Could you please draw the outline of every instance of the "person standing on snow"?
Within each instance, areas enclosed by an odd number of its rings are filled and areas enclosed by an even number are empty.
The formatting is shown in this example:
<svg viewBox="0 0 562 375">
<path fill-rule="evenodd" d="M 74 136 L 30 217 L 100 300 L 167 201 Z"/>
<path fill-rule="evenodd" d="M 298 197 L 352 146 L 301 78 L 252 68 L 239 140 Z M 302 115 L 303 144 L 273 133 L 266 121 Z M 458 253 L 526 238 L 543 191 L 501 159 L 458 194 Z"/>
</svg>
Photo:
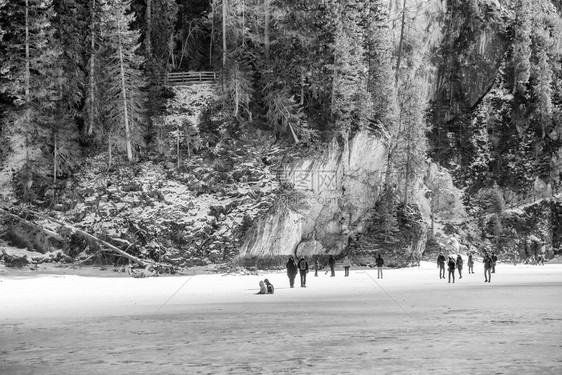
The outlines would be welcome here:
<svg viewBox="0 0 562 375">
<path fill-rule="evenodd" d="M 491 273 L 493 262 L 491 257 L 486 253 L 483 261 L 484 265 L 484 268 L 485 282 L 491 282 Z"/>
<path fill-rule="evenodd" d="M 448 262 L 448 280 L 449 284 L 451 281 L 451 277 L 452 275 L 453 284 L 455 281 L 455 273 L 454 275 L 455 267 L 455 262 L 453 258 L 451 257 L 449 257 Z"/>
<path fill-rule="evenodd" d="M 492 253 L 491 259 L 492 261 L 491 273 L 495 273 L 495 268 L 497 260 L 498 259 L 496 255 L 494 254 L 496 253 Z"/>
<path fill-rule="evenodd" d="M 320 269 L 318 257 L 315 257 L 315 261 L 314 268 L 315 273 L 314 276 L 317 277 L 318 277 L 318 273 L 319 267 Z"/>
<path fill-rule="evenodd" d="M 348 277 L 349 275 L 349 271 L 351 264 L 351 263 L 348 256 L 345 256 L 343 261 L 344 273 L 344 277 Z"/>
<path fill-rule="evenodd" d="M 331 273 L 331 277 L 334 277 L 335 275 L 335 259 L 332 254 L 331 256 L 330 254 L 329 260 L 329 264 Z"/>
<path fill-rule="evenodd" d="M 474 273 L 473 268 L 474 263 L 472 254 L 471 252 L 468 256 L 468 260 L 467 262 L 468 268 L 468 272 L 469 274 Z"/>
<path fill-rule="evenodd" d="M 384 264 L 384 261 L 380 254 L 381 253 L 377 254 L 376 262 L 377 270 L 377 278 L 380 279 L 378 278 L 382 279 L 383 277 L 383 273 L 382 268 Z"/>
<path fill-rule="evenodd" d="M 439 273 L 440 279 L 444 279 L 445 277 L 445 260 L 446 260 L 443 254 L 441 252 L 437 258 L 437 264 L 439 269 Z"/>
<path fill-rule="evenodd" d="M 460 254 L 457 255 L 456 265 L 459 275 L 459 279 L 463 279 L 462 278 L 463 260 Z"/>
<path fill-rule="evenodd" d="M 293 257 L 291 256 L 290 255 L 289 259 L 286 264 L 288 279 L 289 277 L 290 287 L 294 289 L 294 284 L 295 278 L 298 272 L 298 268 L 296 263 Z"/>
<path fill-rule="evenodd" d="M 306 276 L 308 272 L 309 267 L 307 262 L 304 257 L 301 257 L 301 258 L 298 263 L 298 267 L 300 274 L 301 283 L 301 287 L 306 287 Z"/>
</svg>

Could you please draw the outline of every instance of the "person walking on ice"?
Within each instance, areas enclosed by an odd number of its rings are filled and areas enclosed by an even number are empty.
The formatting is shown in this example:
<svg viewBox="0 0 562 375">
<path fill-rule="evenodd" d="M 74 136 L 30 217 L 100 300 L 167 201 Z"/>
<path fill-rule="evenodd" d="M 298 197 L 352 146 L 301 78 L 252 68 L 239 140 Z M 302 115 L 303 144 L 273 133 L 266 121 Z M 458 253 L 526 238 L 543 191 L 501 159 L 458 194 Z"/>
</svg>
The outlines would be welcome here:
<svg viewBox="0 0 562 375">
<path fill-rule="evenodd" d="M 290 255 L 289 259 L 286 264 L 287 273 L 289 280 L 291 289 L 292 288 L 294 288 L 294 284 L 295 278 L 298 272 L 298 268 L 296 263 L 293 257 L 291 256 Z"/>
<path fill-rule="evenodd" d="M 486 253 L 483 261 L 484 265 L 484 270 L 485 282 L 491 282 L 491 274 L 492 266 L 493 262 L 491 257 Z"/>
<path fill-rule="evenodd" d="M 348 277 L 349 275 L 349 271 L 351 264 L 351 263 L 348 256 L 345 256 L 343 261 L 344 273 L 344 277 Z"/>
<path fill-rule="evenodd" d="M 334 255 L 330 255 L 328 263 L 329 263 L 331 273 L 331 277 L 335 277 L 335 258 L 332 256 Z"/>
<path fill-rule="evenodd" d="M 306 286 L 306 276 L 308 272 L 309 267 L 307 262 L 304 257 L 301 257 L 301 258 L 298 263 L 298 268 L 300 273 L 301 287 L 305 288 Z"/>
<path fill-rule="evenodd" d="M 459 275 L 459 279 L 463 279 L 462 278 L 463 260 L 460 254 L 457 255 L 456 265 Z"/>
<path fill-rule="evenodd" d="M 384 261 L 380 254 L 380 252 L 377 256 L 376 260 L 377 272 L 377 278 L 380 279 L 378 278 L 382 279 L 383 277 L 383 272 L 382 268 L 384 264 Z"/>
<path fill-rule="evenodd" d="M 469 274 L 474 273 L 473 269 L 474 263 L 472 254 L 471 252 L 468 256 L 467 267 L 468 265 L 468 272 Z"/>
<path fill-rule="evenodd" d="M 445 279 L 445 258 L 443 254 L 441 252 L 437 258 L 437 264 L 439 269 L 439 273 L 440 279 Z"/>
<path fill-rule="evenodd" d="M 314 277 L 318 277 L 318 271 L 320 267 L 318 257 L 316 257 L 315 260 L 314 266 L 314 270 L 315 272 Z"/>
<path fill-rule="evenodd" d="M 455 273 L 454 275 L 455 267 L 455 262 L 453 258 L 454 257 L 449 257 L 448 262 L 448 283 L 451 283 L 451 276 L 454 284 L 455 282 Z"/>
</svg>

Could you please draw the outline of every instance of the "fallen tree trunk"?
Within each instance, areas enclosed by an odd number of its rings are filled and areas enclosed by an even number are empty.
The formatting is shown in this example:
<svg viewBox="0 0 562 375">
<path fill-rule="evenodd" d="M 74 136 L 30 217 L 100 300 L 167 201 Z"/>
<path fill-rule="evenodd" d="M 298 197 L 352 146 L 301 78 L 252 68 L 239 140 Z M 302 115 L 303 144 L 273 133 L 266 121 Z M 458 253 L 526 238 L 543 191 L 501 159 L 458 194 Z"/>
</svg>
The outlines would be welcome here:
<svg viewBox="0 0 562 375">
<path fill-rule="evenodd" d="M 149 263 L 135 257 L 118 248 L 113 245 L 90 234 L 69 224 L 63 222 L 48 216 L 46 216 L 31 210 L 26 210 L 30 213 L 46 220 L 49 220 L 65 227 L 69 229 L 75 233 L 77 233 L 99 244 L 104 247 L 108 248 L 114 252 L 118 254 L 143 267 L 146 267 Z M 7 209 L 2 208 L 2 210 L 9 214 L 9 215 L 18 219 L 29 223 L 27 220 L 23 219 L 17 215 L 13 214 L 6 210 Z M 33 225 L 43 229 L 39 224 L 29 224 Z"/>
<path fill-rule="evenodd" d="M 19 216 L 12 213 L 5 209 L 0 207 L 1 210 L 6 214 L 11 217 L 37 229 L 40 230 L 48 236 L 62 242 L 65 240 L 61 236 L 56 233 L 37 224 L 29 221 Z"/>
</svg>

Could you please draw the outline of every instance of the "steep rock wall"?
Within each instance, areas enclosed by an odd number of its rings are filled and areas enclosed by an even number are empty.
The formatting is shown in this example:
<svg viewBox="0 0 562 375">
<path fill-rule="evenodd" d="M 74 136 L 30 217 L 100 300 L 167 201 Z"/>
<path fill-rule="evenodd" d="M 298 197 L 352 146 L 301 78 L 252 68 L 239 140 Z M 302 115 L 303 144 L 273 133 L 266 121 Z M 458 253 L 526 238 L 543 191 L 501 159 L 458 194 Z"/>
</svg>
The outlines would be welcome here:
<svg viewBox="0 0 562 375">
<path fill-rule="evenodd" d="M 337 254 L 346 247 L 350 236 L 362 230 L 362 222 L 366 212 L 373 206 L 378 197 L 383 181 L 387 158 L 387 146 L 384 142 L 367 131 L 359 132 L 347 145 L 340 145 L 334 140 L 319 159 L 308 158 L 287 166 L 281 173 L 282 185 L 291 187 L 283 191 L 272 210 L 254 226 L 246 238 L 239 252 L 241 258 L 296 254 L 301 255 L 324 254 Z"/>
<path fill-rule="evenodd" d="M 438 66 L 435 65 L 435 60 L 431 58 L 439 48 L 445 37 L 445 29 L 447 17 L 447 0 L 407 0 L 405 10 L 403 44 L 403 52 L 410 49 L 414 49 L 417 55 L 414 64 L 423 70 L 423 76 L 426 82 L 423 92 L 423 97 L 429 100 L 434 94 L 437 84 L 437 78 Z M 390 33 L 394 46 L 398 49 L 402 32 L 402 14 L 404 6 L 404 0 L 387 0 L 389 12 L 390 28 Z"/>
</svg>

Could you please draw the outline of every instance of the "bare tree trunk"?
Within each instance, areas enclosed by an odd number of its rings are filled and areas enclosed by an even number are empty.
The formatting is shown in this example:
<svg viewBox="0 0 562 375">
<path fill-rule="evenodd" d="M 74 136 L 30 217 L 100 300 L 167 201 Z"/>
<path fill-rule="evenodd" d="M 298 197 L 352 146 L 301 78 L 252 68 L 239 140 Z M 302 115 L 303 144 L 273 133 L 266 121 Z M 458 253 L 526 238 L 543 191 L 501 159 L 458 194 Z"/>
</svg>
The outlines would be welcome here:
<svg viewBox="0 0 562 375">
<path fill-rule="evenodd" d="M 213 46 L 214 26 L 215 28 L 214 19 L 215 8 L 214 1 L 210 0 L 211 14 L 211 32 L 210 36 L 209 55 L 209 67 L 212 68 L 212 52 Z"/>
<path fill-rule="evenodd" d="M 299 143 L 299 140 L 291 124 L 289 123 L 288 125 L 291 131 L 293 138 L 295 142 L 295 143 Z"/>
<path fill-rule="evenodd" d="M 407 133 L 407 144 L 406 153 L 407 151 L 406 160 L 406 171 L 404 187 L 404 212 L 406 212 L 408 203 L 409 195 L 408 197 L 409 189 L 410 178 L 411 162 L 411 137 L 412 139 L 411 132 L 411 125 L 409 123 Z"/>
<path fill-rule="evenodd" d="M 30 41 L 29 25 L 30 23 L 29 16 L 29 0 L 25 0 L 25 71 L 24 75 L 25 95 L 26 108 L 24 113 L 25 135 L 26 161 L 29 160 L 29 134 L 31 130 L 31 112 L 30 105 L 31 101 L 30 94 Z"/>
<path fill-rule="evenodd" d="M 145 48 L 146 57 L 150 59 L 151 53 L 151 41 L 152 27 L 152 23 L 151 6 L 152 0 L 146 0 L 146 12 L 145 16 L 146 22 Z"/>
<path fill-rule="evenodd" d="M 86 135 L 90 137 L 93 133 L 94 115 L 95 91 L 95 16 L 96 0 L 92 0 L 91 18 L 91 42 L 90 46 L 91 50 L 90 62 L 89 73 L 89 88 L 90 104 L 88 109 L 89 111 L 88 115 L 89 119 L 88 123 L 86 127 Z"/>
<path fill-rule="evenodd" d="M 269 35 L 269 28 L 270 8 L 269 4 L 270 0 L 264 0 L 264 14 L 265 18 L 264 27 L 264 38 L 265 56 L 266 62 L 269 61 L 270 44 Z"/>
<path fill-rule="evenodd" d="M 225 69 L 226 65 L 227 47 L 226 42 L 226 18 L 227 4 L 227 0 L 222 0 L 222 45 L 223 49 L 222 54 L 222 66 L 223 70 Z"/>
<path fill-rule="evenodd" d="M 111 168 L 112 162 L 112 141 L 111 132 L 109 132 L 108 137 L 108 169 Z"/>
<path fill-rule="evenodd" d="M 22 218 L 18 215 L 14 214 L 10 212 L 6 209 L 2 207 L 0 207 L 1 212 L 2 211 L 9 216 L 14 218 L 28 225 L 38 229 L 40 230 L 48 236 L 62 242 L 66 240 L 58 234 L 35 223 Z"/>
<path fill-rule="evenodd" d="M 57 165 L 58 151 L 57 138 L 57 134 L 55 130 L 54 131 L 54 149 L 53 168 L 53 183 L 56 183 L 57 177 Z"/>
<path fill-rule="evenodd" d="M 125 128 L 126 147 L 128 160 L 129 162 L 133 161 L 132 147 L 131 143 L 131 130 L 130 128 L 127 101 L 125 74 L 123 54 L 122 45 L 122 37 L 121 20 L 118 21 L 119 45 L 118 50 L 120 66 L 121 84 L 121 88 L 123 104 L 123 113 Z"/>
<path fill-rule="evenodd" d="M 236 63 L 235 78 L 235 93 L 234 114 L 233 114 L 236 119 L 238 117 L 239 109 L 239 68 L 237 64 Z"/>
<path fill-rule="evenodd" d="M 241 29 L 242 33 L 241 38 L 242 38 L 241 45 L 244 46 L 245 46 L 245 0 L 242 0 L 241 7 L 242 5 L 242 25 Z"/>
<path fill-rule="evenodd" d="M 170 34 L 170 39 L 168 42 L 168 58 L 166 61 L 166 73 L 171 70 L 168 67 L 170 63 L 170 59 L 171 60 L 172 68 L 173 69 L 175 69 L 176 65 L 176 55 L 174 55 L 174 34 Z"/>
<path fill-rule="evenodd" d="M 401 61 L 402 53 L 402 48 L 404 36 L 405 23 L 406 5 L 406 1 L 408 0 L 403 0 L 402 16 L 401 25 L 401 30 L 398 49 L 397 58 L 397 63 L 395 75 L 395 80 L 397 86 L 398 83 L 399 73 Z"/>
<path fill-rule="evenodd" d="M 177 168 L 179 171 L 180 167 L 180 162 L 181 158 L 180 151 L 180 129 L 178 125 L 177 130 L 176 148 L 177 154 Z"/>
<path fill-rule="evenodd" d="M 304 83 L 305 79 L 304 76 L 304 72 L 301 72 L 300 80 L 301 88 L 300 93 L 301 93 L 300 97 L 300 101 L 299 103 L 301 106 L 304 105 Z"/>
<path fill-rule="evenodd" d="M 25 0 L 25 71 L 24 76 L 25 92 L 26 104 L 29 104 L 30 100 L 30 46 L 29 23 L 29 0 Z"/>
</svg>

